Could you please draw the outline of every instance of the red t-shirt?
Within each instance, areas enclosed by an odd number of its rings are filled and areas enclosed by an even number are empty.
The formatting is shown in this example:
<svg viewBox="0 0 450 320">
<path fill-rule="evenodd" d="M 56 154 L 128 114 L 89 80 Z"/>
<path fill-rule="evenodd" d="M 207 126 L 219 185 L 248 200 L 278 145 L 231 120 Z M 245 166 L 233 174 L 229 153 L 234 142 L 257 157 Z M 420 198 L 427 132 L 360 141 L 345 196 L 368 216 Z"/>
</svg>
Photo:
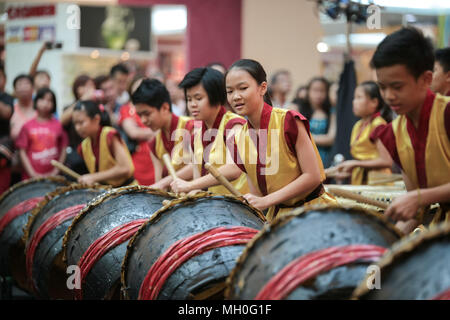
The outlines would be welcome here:
<svg viewBox="0 0 450 320">
<path fill-rule="evenodd" d="M 51 164 L 51 160 L 58 160 L 62 151 L 68 145 L 68 138 L 60 123 L 57 119 L 53 118 L 42 123 L 35 118 L 24 124 L 16 141 L 16 147 L 19 149 L 24 149 L 32 167 L 38 173 L 45 174 L 50 172 L 54 169 Z M 27 179 L 29 178 L 28 174 L 24 171 L 23 175 L 23 179 Z"/>
<path fill-rule="evenodd" d="M 155 182 L 154 169 L 150 154 L 150 147 L 148 141 L 140 141 L 135 152 L 132 154 L 132 158 L 135 169 L 134 176 L 140 185 L 150 185 Z M 119 126 L 122 126 L 123 120 L 130 118 L 136 122 L 138 126 L 142 128 L 146 128 L 146 126 L 142 124 L 140 117 L 137 114 L 134 106 L 130 102 L 120 108 Z"/>
</svg>

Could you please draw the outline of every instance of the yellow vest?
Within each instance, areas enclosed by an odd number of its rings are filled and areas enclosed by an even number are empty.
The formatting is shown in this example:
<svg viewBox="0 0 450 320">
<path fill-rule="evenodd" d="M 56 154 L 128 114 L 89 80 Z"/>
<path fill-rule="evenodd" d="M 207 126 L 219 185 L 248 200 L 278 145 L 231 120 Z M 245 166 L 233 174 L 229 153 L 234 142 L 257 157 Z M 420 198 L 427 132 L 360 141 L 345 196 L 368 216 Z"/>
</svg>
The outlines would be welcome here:
<svg viewBox="0 0 450 320">
<path fill-rule="evenodd" d="M 425 171 L 427 183 L 427 188 L 436 187 L 450 182 L 450 143 L 445 126 L 445 110 L 447 105 L 450 101 L 450 97 L 445 97 L 437 93 L 432 107 L 428 127 L 428 132 L 425 150 Z M 393 120 L 392 126 L 395 137 L 398 154 L 403 171 L 412 183 L 414 189 L 419 188 L 419 184 L 416 167 L 415 154 L 410 137 L 407 130 L 407 121 L 406 116 L 402 115 Z M 432 224 L 434 224 L 440 220 L 440 216 L 444 213 L 441 209 L 434 217 Z M 447 211 L 446 221 L 450 220 L 450 216 Z"/>
<path fill-rule="evenodd" d="M 99 140 L 99 160 L 98 158 L 99 165 L 98 172 L 105 171 L 115 166 L 117 162 L 116 161 L 110 152 L 107 141 L 107 136 L 110 131 L 115 130 L 114 128 L 105 125 L 102 129 Z M 96 167 L 96 158 L 92 146 L 92 142 L 90 136 L 82 141 L 81 148 L 82 146 L 82 153 L 85 164 L 90 173 L 94 173 L 97 172 Z M 121 186 L 128 178 L 123 178 L 121 179 L 113 179 L 105 181 L 108 184 L 114 186 Z M 129 152 L 127 147 L 123 144 L 129 160 L 129 164 L 134 172 L 134 167 L 131 156 Z M 136 183 L 134 180 L 132 184 Z"/>
<path fill-rule="evenodd" d="M 176 129 L 171 133 L 171 138 L 174 142 L 174 146 L 172 150 L 168 151 L 164 145 L 162 135 L 163 133 L 161 129 L 155 138 L 155 149 L 156 153 L 155 156 L 162 161 L 164 153 L 168 153 L 171 157 L 171 161 L 175 171 L 177 171 L 184 167 L 187 164 L 191 163 L 191 156 L 189 150 L 185 150 L 183 147 L 184 136 L 186 125 L 192 118 L 184 116 L 178 117 L 178 121 Z M 188 145 L 190 144 L 190 141 L 187 141 Z M 173 116 L 172 119 L 173 122 Z"/>
<path fill-rule="evenodd" d="M 361 129 L 363 124 L 362 119 L 356 122 L 352 130 L 350 143 L 351 147 L 350 152 L 354 159 L 361 160 L 377 159 L 379 155 L 376 145 L 370 140 L 370 135 L 375 128 L 386 123 L 386 121 L 381 116 L 377 116 L 371 120 L 369 124 L 365 126 L 361 133 Z M 368 184 L 366 178 L 372 174 L 378 172 L 387 173 L 391 173 L 391 170 L 387 168 L 383 169 L 368 170 L 361 167 L 357 167 L 353 169 L 351 183 L 355 185 Z"/>
<path fill-rule="evenodd" d="M 224 114 L 218 127 L 214 142 L 209 144 L 206 149 L 209 149 L 209 156 L 208 161 L 213 167 L 218 168 L 227 163 L 227 147 L 224 140 L 225 130 L 227 124 L 230 120 L 238 118 L 244 119 L 238 115 L 229 111 Z M 194 148 L 195 164 L 198 166 L 198 170 L 201 174 L 203 167 L 203 163 L 205 151 L 203 145 L 203 139 L 209 140 L 209 137 L 202 137 L 202 135 L 195 132 L 194 143 Z M 243 195 L 247 194 L 249 190 L 246 176 L 243 172 L 240 177 L 233 181 L 230 183 Z M 208 188 L 208 191 L 220 194 L 231 194 L 222 184 Z M 208 150 L 206 152 L 208 155 Z"/>
<path fill-rule="evenodd" d="M 289 148 L 286 141 L 284 133 L 285 118 L 288 110 L 277 108 L 272 108 L 266 135 L 263 129 L 260 135 L 261 142 L 260 147 L 266 145 L 266 150 L 258 150 L 250 137 L 251 133 L 248 122 L 244 125 L 236 142 L 237 147 L 248 177 L 252 183 L 263 196 L 270 194 L 281 189 L 296 179 L 302 174 L 297 157 Z M 275 207 L 270 207 L 266 217 L 270 222 L 276 215 L 279 216 L 288 213 L 296 203 L 306 198 L 309 194 L 301 194 L 281 204 L 290 208 L 282 208 L 277 212 Z M 321 203 L 330 203 L 335 201 L 333 197 L 324 192 L 321 196 L 303 205 L 311 205 Z M 321 180 L 324 181 L 326 177 L 324 171 L 323 164 L 314 141 L 308 129 L 309 135 L 314 148 L 321 175 Z M 265 169 L 257 167 L 257 160 L 259 156 L 259 151 L 265 151 L 265 156 L 266 162 Z M 258 169 L 262 169 L 260 179 L 265 177 L 267 193 L 262 191 L 258 182 Z"/>
</svg>

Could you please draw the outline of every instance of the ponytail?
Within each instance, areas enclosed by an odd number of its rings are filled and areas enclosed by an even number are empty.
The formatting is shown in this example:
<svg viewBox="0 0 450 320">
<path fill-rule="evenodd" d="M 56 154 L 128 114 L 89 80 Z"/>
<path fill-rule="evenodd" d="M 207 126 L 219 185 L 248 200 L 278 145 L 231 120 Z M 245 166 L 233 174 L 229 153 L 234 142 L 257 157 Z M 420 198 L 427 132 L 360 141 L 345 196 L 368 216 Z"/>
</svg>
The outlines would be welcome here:
<svg viewBox="0 0 450 320">
<path fill-rule="evenodd" d="M 382 97 L 378 86 L 376 82 L 372 81 L 366 81 L 360 84 L 360 85 L 364 90 L 365 93 L 372 99 L 377 99 L 378 101 L 377 112 L 380 112 L 381 117 L 387 122 L 391 122 L 393 119 L 392 111 L 391 110 Z"/>
<path fill-rule="evenodd" d="M 100 114 L 100 125 L 103 126 L 111 126 L 111 122 L 110 118 L 103 105 L 101 105 L 94 101 L 90 100 L 87 100 L 83 101 L 78 101 L 74 108 L 74 111 L 85 111 L 88 117 L 92 119 L 93 118 L 98 114 L 99 116 Z"/>
</svg>

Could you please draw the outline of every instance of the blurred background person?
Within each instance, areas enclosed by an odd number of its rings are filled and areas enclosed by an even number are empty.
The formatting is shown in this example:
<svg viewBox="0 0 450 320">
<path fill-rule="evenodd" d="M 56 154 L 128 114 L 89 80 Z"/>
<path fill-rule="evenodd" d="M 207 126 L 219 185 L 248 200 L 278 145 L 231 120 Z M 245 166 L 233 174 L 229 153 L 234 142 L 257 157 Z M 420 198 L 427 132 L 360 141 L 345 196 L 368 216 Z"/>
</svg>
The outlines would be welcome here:
<svg viewBox="0 0 450 320">
<path fill-rule="evenodd" d="M 434 65 L 433 78 L 431 88 L 435 93 L 439 93 L 442 95 L 450 96 L 450 48 L 445 48 L 443 49 L 439 49 L 435 51 L 435 61 Z"/>
<path fill-rule="evenodd" d="M 97 100 L 104 105 L 106 111 L 107 111 L 111 121 L 111 125 L 114 127 L 118 127 L 118 122 L 119 118 L 120 108 L 123 104 L 119 102 L 119 93 L 120 89 L 116 81 L 114 81 L 112 77 L 107 75 L 101 75 L 93 79 L 97 90 L 100 90 L 100 99 Z"/>
<path fill-rule="evenodd" d="M 36 116 L 24 124 L 16 141 L 16 146 L 19 151 L 21 161 L 23 169 L 22 179 L 25 179 L 57 175 L 60 171 L 52 166 L 51 161 L 56 160 L 62 163 L 65 161 L 68 140 L 66 132 L 63 129 L 60 122 L 53 116 L 56 111 L 56 98 L 54 93 L 48 88 L 42 88 L 36 94 L 34 101 L 33 107 L 36 111 Z"/>
<path fill-rule="evenodd" d="M 292 80 L 290 72 L 287 70 L 279 70 L 272 75 L 270 83 L 270 94 L 273 105 L 273 107 L 282 108 L 287 108 L 292 103 L 288 99 L 288 97 L 292 87 Z"/>
<path fill-rule="evenodd" d="M 300 112 L 309 120 L 310 130 L 316 144 L 325 168 L 329 167 L 330 163 L 330 156 L 331 148 L 335 140 L 336 134 L 336 115 L 334 109 L 331 105 L 329 91 L 329 83 L 324 77 L 314 77 L 309 83 L 307 87 L 307 95 L 306 99 L 300 108 Z"/>
<path fill-rule="evenodd" d="M 120 105 L 126 104 L 130 99 L 128 91 L 129 86 L 130 82 L 130 72 L 125 64 L 120 63 L 113 66 L 110 71 L 110 76 L 114 83 L 116 87 L 117 93 L 117 103 Z"/>
<path fill-rule="evenodd" d="M 5 92 L 6 76 L 3 64 L 0 64 L 0 176 L 2 177 L 0 180 L 0 194 L 7 190 L 9 188 L 11 181 L 11 164 L 14 148 L 13 142 L 10 137 L 10 122 L 13 112 L 14 99 L 12 96 Z"/>
</svg>

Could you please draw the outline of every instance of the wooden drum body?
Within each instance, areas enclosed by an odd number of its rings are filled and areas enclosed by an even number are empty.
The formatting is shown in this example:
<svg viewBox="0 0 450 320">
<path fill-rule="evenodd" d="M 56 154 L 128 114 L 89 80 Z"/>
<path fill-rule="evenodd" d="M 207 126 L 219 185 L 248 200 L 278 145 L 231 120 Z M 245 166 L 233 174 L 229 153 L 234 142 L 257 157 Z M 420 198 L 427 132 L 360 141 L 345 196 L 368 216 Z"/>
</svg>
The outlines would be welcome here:
<svg viewBox="0 0 450 320">
<path fill-rule="evenodd" d="M 291 299 L 295 300 L 324 299 L 348 299 L 355 288 L 364 277 L 368 266 L 396 241 L 400 238 L 399 232 L 375 213 L 358 208 L 346 208 L 339 206 L 319 206 L 306 209 L 299 209 L 265 227 L 261 233 L 249 243 L 227 281 L 226 299 L 259 299 L 270 300 Z"/>
<path fill-rule="evenodd" d="M 236 197 L 219 195 L 203 192 L 194 196 L 190 196 L 172 201 L 154 215 L 136 234 L 130 242 L 127 253 L 122 265 L 122 283 L 123 291 L 125 299 L 219 299 L 223 297 L 224 283 L 246 244 L 263 227 L 264 217 L 260 211 L 248 205 Z"/>
</svg>

